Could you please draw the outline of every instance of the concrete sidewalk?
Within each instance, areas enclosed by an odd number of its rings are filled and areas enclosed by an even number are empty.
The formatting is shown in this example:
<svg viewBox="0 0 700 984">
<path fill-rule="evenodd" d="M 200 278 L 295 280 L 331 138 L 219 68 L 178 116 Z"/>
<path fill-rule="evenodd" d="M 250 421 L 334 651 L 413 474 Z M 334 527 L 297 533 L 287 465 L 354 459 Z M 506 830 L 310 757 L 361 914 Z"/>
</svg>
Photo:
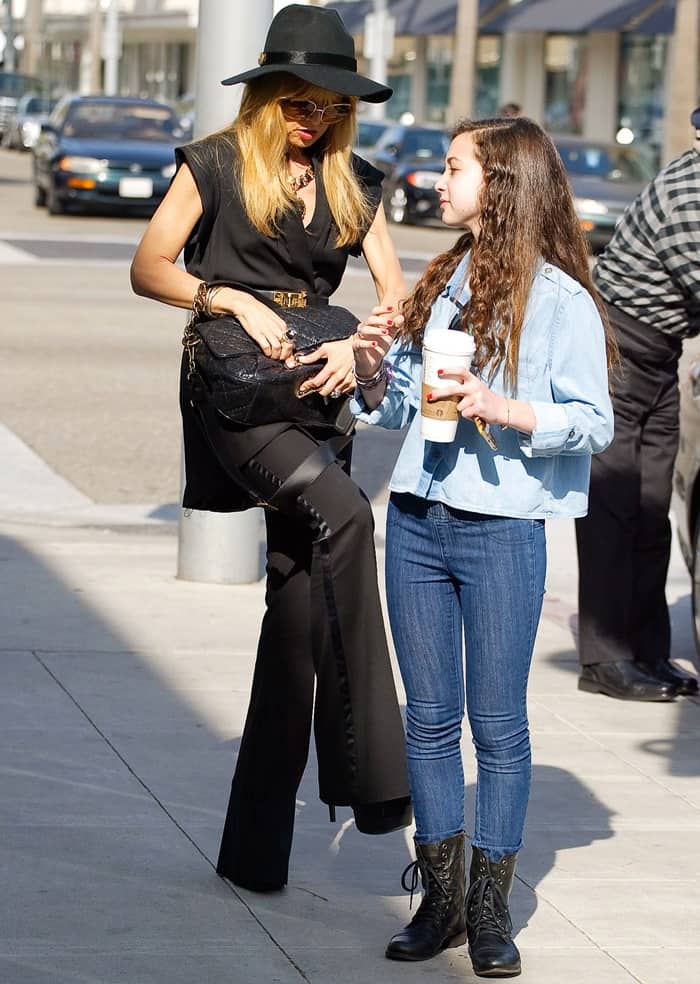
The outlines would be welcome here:
<svg viewBox="0 0 700 984">
<path fill-rule="evenodd" d="M 237 890 L 215 876 L 214 867 L 233 763 L 243 721 L 263 600 L 262 584 L 232 588 L 175 581 L 176 536 L 170 518 L 153 509 L 99 510 L 47 470 L 39 486 L 31 481 L 42 464 L 5 434 L 2 444 L 34 493 L 30 502 L 0 474 L 0 685 L 2 922 L 0 926 L 0 980 L 5 984 L 200 984 L 299 984 L 360 984 L 475 980 L 465 949 L 452 951 L 428 963 L 402 966 L 383 959 L 384 943 L 408 917 L 408 900 L 399 887 L 400 873 L 409 860 L 410 831 L 376 839 L 358 834 L 346 809 L 332 826 L 317 798 L 313 764 L 301 785 L 290 885 L 284 893 L 263 896 Z M 512 905 L 524 964 L 523 984 L 692 983 L 698 979 L 700 890 L 700 701 L 684 699 L 665 705 L 628 704 L 577 692 L 572 623 L 575 599 L 575 557 L 570 523 L 551 526 L 548 592 L 529 693 L 534 753 L 533 796 Z M 669 582 L 677 655 L 692 655 L 687 576 L 675 554 Z M 474 772 L 469 735 L 464 740 L 471 817 Z M 380 555 L 382 510 L 378 508 Z"/>
</svg>

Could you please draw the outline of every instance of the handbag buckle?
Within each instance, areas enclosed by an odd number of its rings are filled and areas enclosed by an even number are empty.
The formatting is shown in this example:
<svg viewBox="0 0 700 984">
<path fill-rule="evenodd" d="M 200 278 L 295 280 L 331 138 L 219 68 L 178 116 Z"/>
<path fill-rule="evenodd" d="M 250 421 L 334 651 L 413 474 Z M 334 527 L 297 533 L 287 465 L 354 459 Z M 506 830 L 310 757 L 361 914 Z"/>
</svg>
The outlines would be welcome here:
<svg viewBox="0 0 700 984">
<path fill-rule="evenodd" d="M 278 306 L 293 308 L 303 308 L 307 306 L 307 291 L 285 291 L 279 290 L 274 292 L 273 296 L 273 300 Z"/>
</svg>

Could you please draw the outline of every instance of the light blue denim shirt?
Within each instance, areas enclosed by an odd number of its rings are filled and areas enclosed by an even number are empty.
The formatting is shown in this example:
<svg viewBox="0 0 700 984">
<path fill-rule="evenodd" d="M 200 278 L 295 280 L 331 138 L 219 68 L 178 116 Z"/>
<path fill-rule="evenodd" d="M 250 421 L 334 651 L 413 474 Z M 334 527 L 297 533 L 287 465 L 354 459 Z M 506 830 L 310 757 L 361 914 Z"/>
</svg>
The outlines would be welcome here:
<svg viewBox="0 0 700 984">
<path fill-rule="evenodd" d="M 392 429 L 410 425 L 390 482 L 391 491 L 408 493 L 462 510 L 518 518 L 578 517 L 586 515 L 591 455 L 608 447 L 613 435 L 613 413 L 608 391 L 604 330 L 592 297 L 580 284 L 552 264 L 542 263 L 533 281 L 521 336 L 516 391 L 507 390 L 501 365 L 488 385 L 494 392 L 530 402 L 537 423 L 532 435 L 491 425 L 499 450 L 492 451 L 471 422 L 461 417 L 454 442 L 446 444 L 423 440 L 420 435 L 421 350 L 406 341 L 395 341 L 386 357 L 393 374 L 381 404 L 370 413 L 358 387 L 351 407 L 360 420 Z M 468 260 L 466 255 L 433 306 L 425 331 L 451 326 L 471 294 L 465 283 Z"/>
</svg>

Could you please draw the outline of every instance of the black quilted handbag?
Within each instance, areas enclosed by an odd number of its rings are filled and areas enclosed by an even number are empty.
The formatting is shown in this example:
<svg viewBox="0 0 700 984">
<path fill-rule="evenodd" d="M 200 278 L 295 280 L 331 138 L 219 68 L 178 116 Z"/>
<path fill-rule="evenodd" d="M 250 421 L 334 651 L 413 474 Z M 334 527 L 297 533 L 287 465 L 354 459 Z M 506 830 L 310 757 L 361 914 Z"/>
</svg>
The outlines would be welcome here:
<svg viewBox="0 0 700 984">
<path fill-rule="evenodd" d="M 190 320 L 182 341 L 188 354 L 188 376 L 190 383 L 218 413 L 236 424 L 254 426 L 286 422 L 309 426 L 330 426 L 346 434 L 352 427 L 353 419 L 349 409 L 349 396 L 330 398 L 314 393 L 299 397 L 299 387 L 320 371 L 321 363 L 287 368 L 283 362 L 267 357 L 234 316 L 225 316 L 203 321 Z M 286 322 L 288 332 L 294 333 L 295 352 L 299 355 L 311 353 L 324 343 L 341 340 L 355 333 L 359 320 L 348 309 L 335 305 L 296 307 L 282 307 L 252 289 L 232 282 L 233 288 L 246 290 L 277 313 Z"/>
</svg>

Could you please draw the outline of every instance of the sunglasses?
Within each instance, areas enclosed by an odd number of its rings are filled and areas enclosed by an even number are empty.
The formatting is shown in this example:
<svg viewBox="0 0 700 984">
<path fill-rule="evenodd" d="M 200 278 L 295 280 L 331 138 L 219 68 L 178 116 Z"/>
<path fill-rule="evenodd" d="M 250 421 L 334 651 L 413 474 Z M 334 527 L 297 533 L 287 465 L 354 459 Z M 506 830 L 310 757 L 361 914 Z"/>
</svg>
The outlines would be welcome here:
<svg viewBox="0 0 700 984">
<path fill-rule="evenodd" d="M 289 119 L 298 121 L 310 119 L 320 113 L 320 121 L 329 124 L 337 123 L 348 118 L 352 110 L 352 103 L 331 104 L 324 107 L 317 106 L 313 101 L 304 99 L 284 98 L 279 100 L 284 115 Z"/>
</svg>

